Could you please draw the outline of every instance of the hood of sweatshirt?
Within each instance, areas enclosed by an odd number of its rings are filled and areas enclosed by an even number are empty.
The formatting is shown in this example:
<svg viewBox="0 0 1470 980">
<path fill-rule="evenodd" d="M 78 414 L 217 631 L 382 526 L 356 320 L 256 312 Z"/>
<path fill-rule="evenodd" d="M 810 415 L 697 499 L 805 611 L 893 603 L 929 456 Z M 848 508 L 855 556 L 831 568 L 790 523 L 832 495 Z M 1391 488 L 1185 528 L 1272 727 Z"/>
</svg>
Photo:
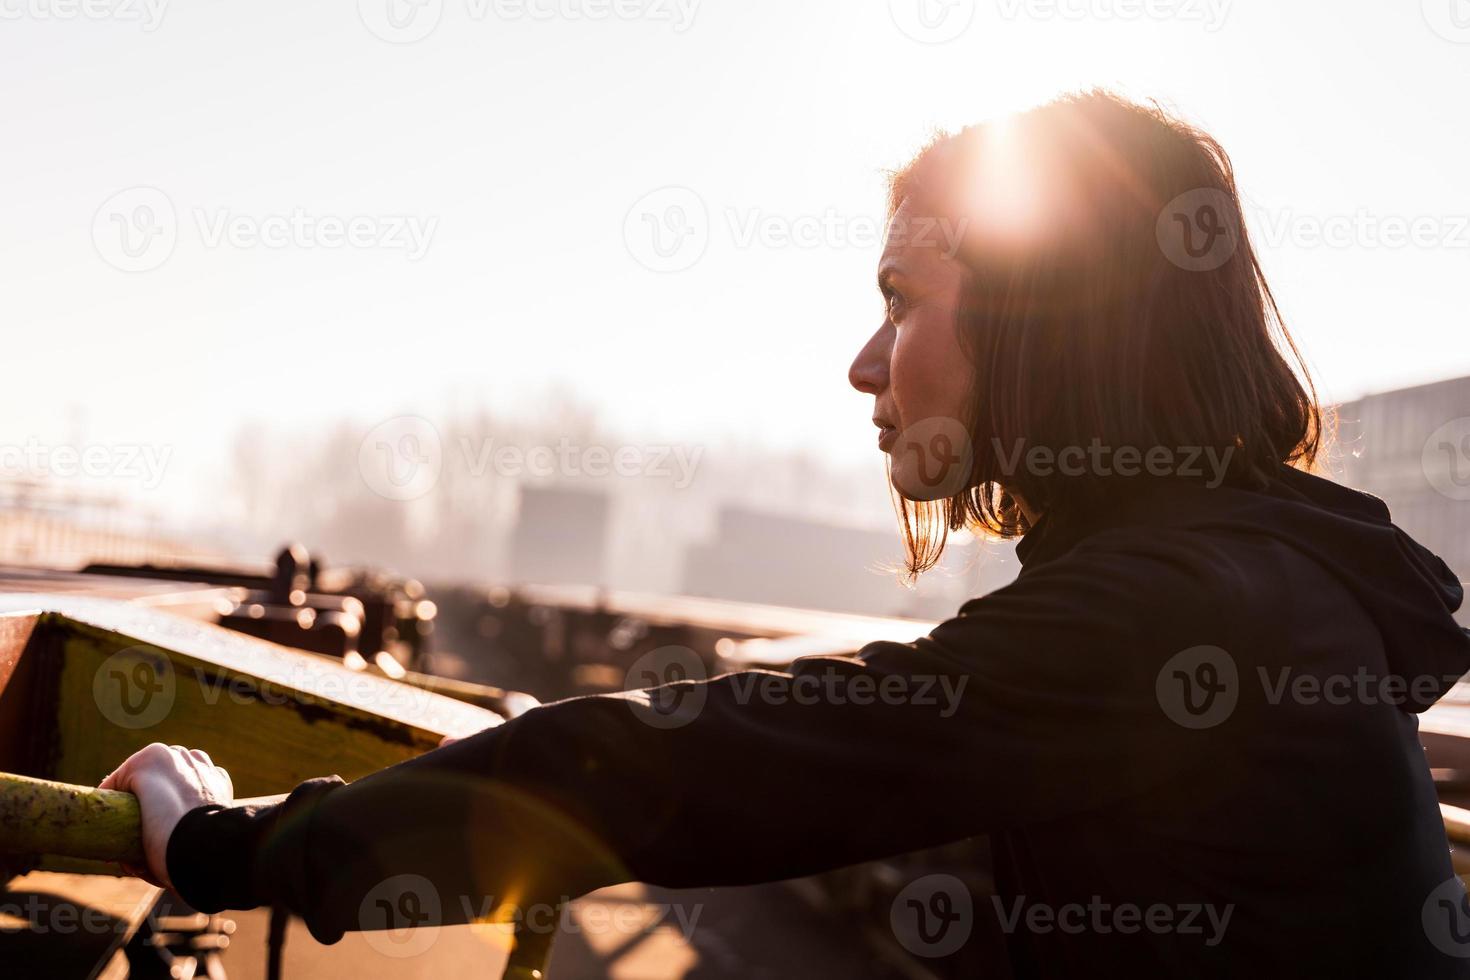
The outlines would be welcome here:
<svg viewBox="0 0 1470 980">
<path fill-rule="evenodd" d="M 1119 505 L 1085 514 L 1044 515 L 1018 545 L 1018 557 L 1027 569 L 1059 556 L 1087 534 L 1110 527 L 1129 525 L 1243 531 L 1271 535 L 1318 562 L 1345 585 L 1381 631 L 1393 672 L 1404 679 L 1434 677 L 1438 686 L 1431 700 L 1405 702 L 1405 710 L 1421 711 L 1453 686 L 1453 679 L 1470 671 L 1470 633 L 1453 618 L 1464 599 L 1464 586 L 1445 562 L 1394 524 L 1385 502 L 1371 495 L 1284 465 L 1264 489 L 1212 488 L 1177 480 L 1155 482 Z"/>
</svg>

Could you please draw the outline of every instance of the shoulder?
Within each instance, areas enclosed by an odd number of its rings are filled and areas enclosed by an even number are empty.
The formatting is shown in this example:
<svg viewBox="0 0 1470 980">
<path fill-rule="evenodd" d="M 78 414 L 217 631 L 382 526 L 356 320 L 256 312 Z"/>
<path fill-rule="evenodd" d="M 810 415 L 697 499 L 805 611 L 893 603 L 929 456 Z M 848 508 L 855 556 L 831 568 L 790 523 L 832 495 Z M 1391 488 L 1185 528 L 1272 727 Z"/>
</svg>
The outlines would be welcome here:
<svg viewBox="0 0 1470 980">
<path fill-rule="evenodd" d="M 1207 534 L 1183 529 L 1131 528 L 1097 532 L 1047 563 L 1024 571 L 1013 584 L 966 603 L 955 617 L 941 624 L 930 636 L 943 646 L 996 651 L 1026 649 L 1084 673 L 1116 666 L 1120 660 L 1150 662 L 1199 645 L 1233 646 L 1243 642 L 1261 619 L 1249 607 L 1257 603 L 1242 586 L 1251 578 L 1250 562 Z"/>
<path fill-rule="evenodd" d="M 961 608 L 961 615 L 979 614 L 1015 604 L 1058 605 L 1080 609 L 1112 610 L 1121 615 L 1152 617 L 1168 612 L 1207 616 L 1219 608 L 1239 607 L 1255 589 L 1256 563 L 1231 542 L 1201 530 L 1181 528 L 1131 527 L 1103 530 L 1085 538 L 1068 551 L 1039 566 L 1024 570 L 1015 582 L 995 592 L 969 602 Z"/>
</svg>

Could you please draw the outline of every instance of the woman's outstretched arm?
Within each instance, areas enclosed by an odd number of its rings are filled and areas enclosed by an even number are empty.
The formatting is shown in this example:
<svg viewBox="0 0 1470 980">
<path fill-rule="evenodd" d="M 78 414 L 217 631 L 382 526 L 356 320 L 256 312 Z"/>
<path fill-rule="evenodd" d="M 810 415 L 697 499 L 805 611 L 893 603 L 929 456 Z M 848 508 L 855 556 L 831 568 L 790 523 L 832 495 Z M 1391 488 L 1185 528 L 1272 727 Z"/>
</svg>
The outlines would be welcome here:
<svg viewBox="0 0 1470 980">
<path fill-rule="evenodd" d="M 1190 756 L 1154 699 L 1158 665 L 1181 643 L 1221 642 L 1204 591 L 1164 598 L 1139 583 L 1159 580 L 1160 568 L 1146 556 L 1111 554 L 1061 560 L 980 601 L 914 644 L 873 643 L 856 658 L 807 658 L 788 672 L 751 671 L 629 694 L 586 697 L 545 705 L 501 726 L 346 785 L 337 780 L 312 780 L 277 807 L 230 807 L 206 801 L 180 818 L 171 803 L 163 811 L 176 821 L 154 871 L 203 912 L 278 903 L 303 917 L 317 938 L 331 943 L 346 931 L 383 928 L 403 889 L 415 892 L 414 909 L 431 893 L 440 925 L 482 917 L 502 901 L 527 908 L 632 879 L 676 887 L 746 884 L 798 876 L 983 833 L 994 828 L 1098 806 L 1154 788 Z M 1147 641 L 1135 632 L 1142 601 L 1151 606 Z M 1170 593 L 1189 579 L 1169 572 Z M 154 802 L 142 794 L 145 823 Z"/>
</svg>

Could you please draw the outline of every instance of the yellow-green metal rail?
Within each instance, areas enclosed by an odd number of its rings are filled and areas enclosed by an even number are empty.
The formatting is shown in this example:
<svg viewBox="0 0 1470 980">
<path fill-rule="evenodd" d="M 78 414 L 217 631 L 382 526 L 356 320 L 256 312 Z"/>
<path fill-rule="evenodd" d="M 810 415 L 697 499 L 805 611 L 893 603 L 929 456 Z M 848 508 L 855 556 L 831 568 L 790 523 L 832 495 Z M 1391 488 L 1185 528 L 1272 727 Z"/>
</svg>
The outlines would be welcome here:
<svg viewBox="0 0 1470 980">
<path fill-rule="evenodd" d="M 35 856 L 41 855 L 144 866 L 139 805 L 133 794 L 0 773 L 0 854 Z M 505 980 L 543 980 L 553 934 L 517 930 L 504 976 Z"/>
<path fill-rule="evenodd" d="M 142 866 L 144 862 L 141 843 L 139 806 L 136 797 L 129 793 L 83 787 L 14 775 L 0 774 L 0 851 L 21 855 L 52 855 Z"/>
</svg>

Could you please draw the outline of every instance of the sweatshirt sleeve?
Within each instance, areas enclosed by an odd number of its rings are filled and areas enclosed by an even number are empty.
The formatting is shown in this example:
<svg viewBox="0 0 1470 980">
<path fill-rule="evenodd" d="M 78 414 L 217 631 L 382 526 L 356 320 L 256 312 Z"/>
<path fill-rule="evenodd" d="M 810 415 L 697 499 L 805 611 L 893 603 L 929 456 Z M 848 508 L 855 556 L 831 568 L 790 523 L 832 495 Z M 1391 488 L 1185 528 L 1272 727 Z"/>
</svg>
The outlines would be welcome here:
<svg viewBox="0 0 1470 980">
<path fill-rule="evenodd" d="M 874 642 L 854 657 L 808 657 L 786 672 L 750 671 L 616 695 L 584 697 L 538 707 L 512 722 L 345 785 L 325 780 L 306 784 L 278 807 L 194 810 L 176 828 L 167 850 L 169 873 L 184 900 L 204 912 L 278 904 L 301 916 L 319 941 L 334 942 L 345 932 L 393 927 L 395 909 L 430 925 L 482 919 L 496 904 L 554 903 L 606 885 L 635 880 L 673 887 L 740 885 L 800 876 L 1111 804 L 1149 792 L 1199 754 L 1193 740 L 1207 736 L 1170 723 L 1154 692 L 1160 666 L 1188 645 L 1229 642 L 1213 610 L 1221 599 L 1146 547 L 1134 555 L 1098 548 L 1040 567 L 1006 588 L 967 604 L 958 615 L 912 643 Z"/>
</svg>

